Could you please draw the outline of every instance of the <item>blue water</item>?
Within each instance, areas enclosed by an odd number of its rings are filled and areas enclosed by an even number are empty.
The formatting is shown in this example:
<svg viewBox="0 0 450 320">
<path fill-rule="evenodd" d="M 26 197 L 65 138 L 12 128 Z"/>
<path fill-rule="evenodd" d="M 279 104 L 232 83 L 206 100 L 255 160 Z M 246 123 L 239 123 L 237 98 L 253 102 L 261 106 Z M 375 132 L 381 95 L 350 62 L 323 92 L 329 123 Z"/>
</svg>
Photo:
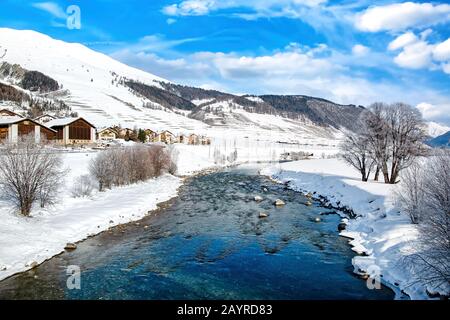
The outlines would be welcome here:
<svg viewBox="0 0 450 320">
<path fill-rule="evenodd" d="M 163 209 L 142 221 L 139 225 L 131 224 L 91 238 L 79 245 L 77 250 L 65 253 L 48 261 L 36 269 L 0 282 L 0 299 L 251 299 L 392 299 L 394 295 L 392 291 L 384 287 L 380 290 L 367 290 L 366 282 L 353 274 L 351 260 L 354 255 L 345 239 L 338 236 L 337 228 L 340 218 L 336 215 L 320 215 L 328 211 L 315 203 L 311 206 L 306 206 L 307 199 L 301 195 L 256 174 L 256 170 L 240 168 L 196 177 L 189 180 L 180 191 L 180 196 Z M 70 265 L 78 265 L 81 269 L 81 290 L 69 290 L 66 286 L 66 268 Z M 287 204 L 280 208 L 273 206 L 273 201 L 278 198 L 283 199 Z M 262 219 L 257 218 L 261 211 L 268 213 L 270 217 Z M 265 199 L 259 203 L 252 200 L 255 195 L 260 195 Z M 315 217 L 321 217 L 321 222 L 314 222 Z"/>
</svg>

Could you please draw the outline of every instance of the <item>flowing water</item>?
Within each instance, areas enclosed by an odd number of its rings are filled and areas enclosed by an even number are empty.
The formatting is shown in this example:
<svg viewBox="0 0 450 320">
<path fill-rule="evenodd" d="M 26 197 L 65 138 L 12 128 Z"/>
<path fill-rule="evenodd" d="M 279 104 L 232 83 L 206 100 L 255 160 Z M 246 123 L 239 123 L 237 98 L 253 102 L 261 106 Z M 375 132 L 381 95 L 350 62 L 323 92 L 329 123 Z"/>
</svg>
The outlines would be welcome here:
<svg viewBox="0 0 450 320">
<path fill-rule="evenodd" d="M 241 167 L 192 178 L 181 188 L 179 196 L 167 206 L 141 221 L 114 229 L 80 243 L 77 250 L 59 255 L 35 269 L 0 282 L 0 299 L 392 299 L 395 293 L 384 287 L 380 290 L 369 290 L 364 281 L 352 273 L 351 259 L 354 255 L 348 244 L 348 240 L 338 236 L 337 228 L 340 218 L 315 203 L 311 206 L 306 205 L 307 200 L 304 196 L 258 175 L 255 168 Z M 81 289 L 68 290 L 67 285 L 67 266 L 78 265 L 81 270 Z M 272 203 L 278 198 L 284 200 L 287 205 L 276 208 Z M 258 194 L 264 200 L 256 203 L 253 198 Z M 268 218 L 258 218 L 260 212 L 268 213 Z M 318 216 L 322 221 L 316 222 Z"/>
</svg>

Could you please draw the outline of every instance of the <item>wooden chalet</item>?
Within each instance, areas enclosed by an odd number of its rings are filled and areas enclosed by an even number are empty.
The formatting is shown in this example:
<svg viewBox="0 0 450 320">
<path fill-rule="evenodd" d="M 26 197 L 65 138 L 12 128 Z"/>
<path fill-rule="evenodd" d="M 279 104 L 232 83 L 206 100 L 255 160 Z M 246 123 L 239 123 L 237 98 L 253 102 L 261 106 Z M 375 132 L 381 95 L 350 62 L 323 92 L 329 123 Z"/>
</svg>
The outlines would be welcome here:
<svg viewBox="0 0 450 320">
<path fill-rule="evenodd" d="M 66 145 L 73 144 L 90 144 L 96 142 L 96 127 L 83 118 L 79 117 L 80 118 L 68 118 L 56 119 L 49 121 L 46 125 L 57 132 L 55 142 Z"/>
</svg>

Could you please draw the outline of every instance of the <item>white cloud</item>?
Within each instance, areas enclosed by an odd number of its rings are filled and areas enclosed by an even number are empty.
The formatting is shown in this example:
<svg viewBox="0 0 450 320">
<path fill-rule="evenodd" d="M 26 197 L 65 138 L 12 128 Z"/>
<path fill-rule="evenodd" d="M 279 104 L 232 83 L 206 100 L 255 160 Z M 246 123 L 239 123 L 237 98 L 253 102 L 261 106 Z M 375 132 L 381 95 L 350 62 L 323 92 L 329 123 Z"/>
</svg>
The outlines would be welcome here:
<svg viewBox="0 0 450 320">
<path fill-rule="evenodd" d="M 399 36 L 388 45 L 388 49 L 392 51 L 401 50 L 394 59 L 394 62 L 401 67 L 412 69 L 420 69 L 424 68 L 435 69 L 441 69 L 448 74 L 448 62 L 450 62 L 450 39 L 440 43 L 431 44 L 426 38 L 432 33 L 432 30 L 428 29 L 421 33 L 419 37 L 410 31 Z"/>
<path fill-rule="evenodd" d="M 423 28 L 429 26 L 431 26 L 450 21 L 450 5 L 446 4 L 418 3 L 407 2 L 402 3 L 397 3 L 381 6 L 374 6 L 367 9 L 363 12 L 357 15 L 355 21 L 355 26 L 360 30 L 369 32 L 390 31 L 395 31 L 404 30 L 410 28 L 419 27 Z"/>
<path fill-rule="evenodd" d="M 434 46 L 429 44 L 425 41 L 418 41 L 405 46 L 404 46 L 402 51 L 394 59 L 395 63 L 400 66 L 405 68 L 416 69 L 427 68 L 432 66 L 432 54 Z"/>
<path fill-rule="evenodd" d="M 433 55 L 436 60 L 441 61 L 449 61 L 450 59 L 450 38 L 445 41 L 439 44 L 434 48 Z"/>
<path fill-rule="evenodd" d="M 423 102 L 419 103 L 416 107 L 422 114 L 424 118 L 425 119 L 430 121 L 434 120 L 443 123 L 450 123 L 450 103 L 434 104 Z"/>
<path fill-rule="evenodd" d="M 359 44 L 352 46 L 352 51 L 353 55 L 358 56 L 360 57 L 365 56 L 370 52 L 370 48 L 367 47 L 363 45 Z"/>
<path fill-rule="evenodd" d="M 399 36 L 388 45 L 388 49 L 391 50 L 397 50 L 409 45 L 418 41 L 418 40 L 417 36 L 413 33 L 411 32 L 407 32 Z"/>
<path fill-rule="evenodd" d="M 210 10 L 216 8 L 216 1 L 212 0 L 187 0 L 178 4 L 174 4 L 167 6 L 163 8 L 163 12 L 167 15 L 173 16 L 202 15 L 208 14 Z"/>
<path fill-rule="evenodd" d="M 36 8 L 44 11 L 49 13 L 56 18 L 61 19 L 66 19 L 67 15 L 65 11 L 56 3 L 52 2 L 36 2 L 38 3 L 33 3 L 32 6 Z"/>
<path fill-rule="evenodd" d="M 270 54 L 251 56 L 236 53 L 210 52 L 199 52 L 172 59 L 163 58 L 154 53 L 147 53 L 139 50 L 139 45 L 128 45 L 127 49 L 116 52 L 111 56 L 126 63 L 179 83 L 218 89 L 224 91 L 240 94 L 244 93 L 255 94 L 302 94 L 321 97 L 340 103 L 349 103 L 367 105 L 375 101 L 397 102 L 402 101 L 414 105 L 424 102 L 437 106 L 438 110 L 440 105 L 450 105 L 449 97 L 415 82 L 407 83 L 400 79 L 393 81 L 378 79 L 374 81 L 369 80 L 366 75 L 351 71 L 356 56 L 350 55 L 345 59 L 325 46 L 321 45 L 310 49 L 297 43 L 293 43 L 280 50 L 277 50 Z M 367 57 L 361 59 L 372 59 L 373 52 L 369 52 Z"/>
<path fill-rule="evenodd" d="M 244 8 L 251 9 L 255 12 L 246 14 L 238 15 L 243 18 L 250 19 L 261 17 L 265 17 L 277 15 L 281 16 L 288 15 L 288 16 L 292 15 L 294 11 L 300 7 L 316 7 L 320 5 L 325 4 L 328 0 L 184 0 L 184 1 L 166 6 L 162 10 L 164 14 L 172 16 L 195 16 L 206 15 L 211 12 L 223 9 L 233 9 Z"/>
</svg>

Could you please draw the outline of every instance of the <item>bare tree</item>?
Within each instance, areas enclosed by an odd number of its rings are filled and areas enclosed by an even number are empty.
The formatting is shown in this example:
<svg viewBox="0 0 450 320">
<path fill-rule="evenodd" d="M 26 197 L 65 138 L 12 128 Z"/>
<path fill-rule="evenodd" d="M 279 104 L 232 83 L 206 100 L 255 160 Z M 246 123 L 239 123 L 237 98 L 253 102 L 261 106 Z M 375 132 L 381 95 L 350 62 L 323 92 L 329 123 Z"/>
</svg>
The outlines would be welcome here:
<svg viewBox="0 0 450 320">
<path fill-rule="evenodd" d="M 373 157 L 376 161 L 377 167 L 375 175 L 377 181 L 380 170 L 383 174 L 385 183 L 393 184 L 397 182 L 400 171 L 410 166 L 416 157 L 427 154 L 423 143 L 426 137 L 425 129 L 425 125 L 419 111 L 411 106 L 401 103 L 397 103 L 389 105 L 381 103 L 374 103 L 367 111 L 362 113 L 362 122 L 361 131 L 365 138 Z"/>
<path fill-rule="evenodd" d="M 150 155 L 151 159 L 151 163 L 153 164 L 154 172 L 155 176 L 160 176 L 164 171 L 168 171 L 172 161 L 169 154 L 165 149 L 164 147 L 156 146 L 152 146 L 152 151 Z"/>
<path fill-rule="evenodd" d="M 177 174 L 178 168 L 179 152 L 175 147 L 174 145 L 169 145 L 168 147 L 168 151 L 170 158 L 170 164 L 168 168 L 168 172 L 173 175 Z"/>
<path fill-rule="evenodd" d="M 99 191 L 104 191 L 105 188 L 110 188 L 112 184 L 112 167 L 109 160 L 107 150 L 98 154 L 96 158 L 92 160 L 89 166 L 89 170 L 91 175 L 98 181 L 99 187 Z"/>
<path fill-rule="evenodd" d="M 358 134 L 352 133 L 348 133 L 345 137 L 343 142 L 340 146 L 341 154 L 342 159 L 361 173 L 361 177 L 362 181 L 368 181 L 370 173 L 373 168 L 375 161 L 370 153 L 368 144 L 364 136 Z"/>
<path fill-rule="evenodd" d="M 389 183 L 393 184 L 396 183 L 400 171 L 410 166 L 416 157 L 421 156 L 426 154 L 426 150 L 423 143 L 426 139 L 425 124 L 419 111 L 411 106 L 401 103 L 395 103 L 386 110 L 386 119 L 389 129 L 391 144 L 390 148 L 391 154 L 391 166 Z"/>
<path fill-rule="evenodd" d="M 419 163 L 415 163 L 402 172 L 402 181 L 400 190 L 396 193 L 396 197 L 403 211 L 408 214 L 413 224 L 418 224 L 421 219 L 424 212 L 424 173 L 423 169 Z"/>
<path fill-rule="evenodd" d="M 33 205 L 39 199 L 41 206 L 52 203 L 57 195 L 57 191 L 63 176 L 62 161 L 59 155 L 44 147 L 35 143 L 33 134 L 20 138 L 16 144 L 6 144 L 0 155 L 0 186 L 6 199 L 10 201 L 24 216 L 29 216 Z"/>
<path fill-rule="evenodd" d="M 435 290 L 443 292 L 448 295 L 450 294 L 450 151 L 440 150 L 428 160 L 421 176 L 423 181 L 421 185 L 423 194 L 419 225 L 418 252 L 408 257 L 411 267 L 417 275 L 419 280 L 428 285 Z"/>
<path fill-rule="evenodd" d="M 360 118 L 361 122 L 361 133 L 363 134 L 370 149 L 371 154 L 376 161 L 376 167 L 374 180 L 378 182 L 380 170 L 383 174 L 385 183 L 389 183 L 389 179 L 388 162 L 390 158 L 390 154 L 389 145 L 390 143 L 388 126 L 385 119 L 386 118 L 385 114 L 389 106 L 382 103 L 374 103 L 367 110 L 362 113 Z"/>
</svg>

